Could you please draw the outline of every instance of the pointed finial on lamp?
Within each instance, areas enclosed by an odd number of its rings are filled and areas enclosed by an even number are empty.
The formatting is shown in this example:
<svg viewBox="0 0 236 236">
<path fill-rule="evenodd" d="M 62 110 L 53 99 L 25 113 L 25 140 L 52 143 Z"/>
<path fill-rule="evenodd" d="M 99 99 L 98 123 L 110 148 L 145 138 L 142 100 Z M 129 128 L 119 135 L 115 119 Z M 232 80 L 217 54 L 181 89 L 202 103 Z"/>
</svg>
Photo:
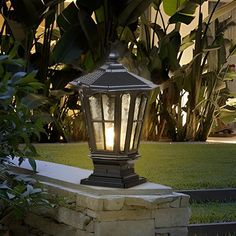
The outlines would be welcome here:
<svg viewBox="0 0 236 236">
<path fill-rule="evenodd" d="M 119 56 L 119 54 L 117 52 L 113 51 L 111 53 L 110 51 L 108 58 L 110 62 L 116 62 L 118 60 Z"/>
</svg>

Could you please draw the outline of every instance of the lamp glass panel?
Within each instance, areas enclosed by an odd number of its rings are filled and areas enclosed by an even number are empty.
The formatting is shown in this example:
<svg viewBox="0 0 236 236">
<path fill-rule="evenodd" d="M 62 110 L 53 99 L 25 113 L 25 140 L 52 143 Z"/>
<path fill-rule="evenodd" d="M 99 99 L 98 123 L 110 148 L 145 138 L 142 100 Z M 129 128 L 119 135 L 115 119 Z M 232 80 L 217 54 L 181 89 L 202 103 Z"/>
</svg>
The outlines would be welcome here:
<svg viewBox="0 0 236 236">
<path fill-rule="evenodd" d="M 101 96 L 98 95 L 100 94 L 96 94 L 96 95 L 89 97 L 90 110 L 91 112 L 92 120 L 100 120 L 102 119 L 101 102 Z"/>
<path fill-rule="evenodd" d="M 106 150 L 111 151 L 113 151 L 114 147 L 114 141 L 115 137 L 114 128 L 114 123 L 110 122 L 105 122 L 105 138 Z"/>
<path fill-rule="evenodd" d="M 102 97 L 102 103 L 103 113 L 104 121 L 103 119 L 104 124 L 105 136 L 105 150 L 112 151 L 113 151 L 114 147 L 114 141 L 115 137 L 114 128 L 114 123 L 115 105 L 115 99 L 114 97 L 103 94 Z"/>
<path fill-rule="evenodd" d="M 138 149 L 138 147 L 140 136 L 142 126 L 143 122 L 139 121 L 138 123 L 137 121 L 137 126 L 135 135 L 134 140 L 134 144 L 133 148 L 136 149 Z"/>
<path fill-rule="evenodd" d="M 121 122 L 120 139 L 120 150 L 123 151 L 124 151 L 125 147 L 125 142 L 127 130 L 128 119 L 130 106 L 130 102 L 131 98 L 130 94 L 123 94 L 121 100 Z"/>
<path fill-rule="evenodd" d="M 135 120 L 133 123 L 131 135 L 130 144 L 129 150 L 132 150 L 133 149 L 134 141 L 135 134 L 137 125 L 137 123 Z"/>
<path fill-rule="evenodd" d="M 105 146 L 104 148 L 104 143 L 103 128 L 103 124 L 100 122 L 93 122 L 93 125 L 95 137 L 96 148 L 100 150 L 104 150 Z"/>
<path fill-rule="evenodd" d="M 129 148 L 130 150 L 139 148 L 138 147 L 138 144 L 139 142 L 142 125 L 143 124 L 144 114 L 147 102 L 147 97 L 143 95 L 138 97 L 137 97 L 135 101 L 135 107 L 133 124 L 132 129 L 130 142 L 130 146 Z"/>
<path fill-rule="evenodd" d="M 138 120 L 138 116 L 140 107 L 141 100 L 141 96 L 137 97 L 135 101 L 134 116 L 133 120 Z"/>
<path fill-rule="evenodd" d="M 102 97 L 103 110 L 104 116 L 104 120 L 107 121 L 114 121 L 115 104 L 115 98 L 107 95 L 105 94 L 103 94 Z"/>
<path fill-rule="evenodd" d="M 141 103 L 139 115 L 138 120 L 143 120 L 144 118 L 145 109 L 147 104 L 147 97 L 143 95 L 142 98 L 142 102 Z"/>
</svg>

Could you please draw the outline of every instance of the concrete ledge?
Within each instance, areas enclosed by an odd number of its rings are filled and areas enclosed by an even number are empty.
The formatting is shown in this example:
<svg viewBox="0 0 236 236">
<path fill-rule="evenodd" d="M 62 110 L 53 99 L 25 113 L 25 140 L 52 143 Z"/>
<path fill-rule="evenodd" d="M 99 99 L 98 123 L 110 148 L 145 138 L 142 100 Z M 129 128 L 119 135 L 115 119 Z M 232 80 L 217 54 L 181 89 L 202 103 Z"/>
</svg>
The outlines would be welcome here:
<svg viewBox="0 0 236 236">
<path fill-rule="evenodd" d="M 98 195 L 100 194 L 102 195 L 106 194 L 113 195 L 146 195 L 155 195 L 168 194 L 172 193 L 172 188 L 162 185 L 154 183 L 148 182 L 131 188 L 125 189 L 110 188 L 104 187 L 89 186 L 80 184 L 81 179 L 88 177 L 93 171 L 83 169 L 76 167 L 68 166 L 60 164 L 48 162 L 36 160 L 37 168 L 37 173 L 34 174 L 37 179 L 42 182 L 46 184 L 53 185 L 62 187 L 68 190 L 71 189 L 71 192 L 84 191 Z M 18 161 L 16 157 L 13 161 L 16 165 L 14 168 L 17 172 L 17 168 L 21 173 L 30 174 L 31 167 L 27 161 L 23 162 L 19 168 L 17 167 Z"/>
</svg>

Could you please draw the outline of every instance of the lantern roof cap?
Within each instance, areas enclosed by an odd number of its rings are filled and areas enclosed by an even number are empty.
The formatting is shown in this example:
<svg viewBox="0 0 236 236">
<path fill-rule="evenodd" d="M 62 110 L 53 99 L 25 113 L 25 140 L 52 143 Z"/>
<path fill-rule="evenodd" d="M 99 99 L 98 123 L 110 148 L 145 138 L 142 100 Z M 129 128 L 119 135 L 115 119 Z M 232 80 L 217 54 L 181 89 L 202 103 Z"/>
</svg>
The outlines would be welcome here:
<svg viewBox="0 0 236 236">
<path fill-rule="evenodd" d="M 118 57 L 116 53 L 110 53 L 109 57 L 106 63 L 99 68 L 93 72 L 80 77 L 74 80 L 71 84 L 77 87 L 83 87 L 88 88 L 92 90 L 99 91 L 113 91 L 136 90 L 150 90 L 158 87 L 150 81 L 143 78 L 128 71 L 123 65 L 118 62 Z"/>
</svg>

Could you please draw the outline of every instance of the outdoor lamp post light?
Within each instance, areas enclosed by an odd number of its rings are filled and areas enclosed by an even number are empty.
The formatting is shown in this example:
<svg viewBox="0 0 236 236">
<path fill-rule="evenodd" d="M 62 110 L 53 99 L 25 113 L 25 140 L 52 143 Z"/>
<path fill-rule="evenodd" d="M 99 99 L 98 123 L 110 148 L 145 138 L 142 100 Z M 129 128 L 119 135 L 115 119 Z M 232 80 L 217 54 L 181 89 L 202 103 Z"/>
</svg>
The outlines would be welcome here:
<svg viewBox="0 0 236 236">
<path fill-rule="evenodd" d="M 123 188 L 128 188 L 146 182 L 145 178 L 139 177 L 134 170 L 134 160 L 140 156 L 138 150 L 145 112 L 148 100 L 148 92 L 156 87 L 153 83 L 142 78 L 132 73 L 128 72 L 124 66 L 117 62 L 117 57 L 115 53 L 110 53 L 108 62 L 97 70 L 91 73 L 74 80 L 72 83 L 80 93 L 82 107 L 85 115 L 87 128 L 89 139 L 89 145 L 94 168 L 93 173 L 87 178 L 82 180 L 81 184 L 100 186 Z"/>
</svg>

